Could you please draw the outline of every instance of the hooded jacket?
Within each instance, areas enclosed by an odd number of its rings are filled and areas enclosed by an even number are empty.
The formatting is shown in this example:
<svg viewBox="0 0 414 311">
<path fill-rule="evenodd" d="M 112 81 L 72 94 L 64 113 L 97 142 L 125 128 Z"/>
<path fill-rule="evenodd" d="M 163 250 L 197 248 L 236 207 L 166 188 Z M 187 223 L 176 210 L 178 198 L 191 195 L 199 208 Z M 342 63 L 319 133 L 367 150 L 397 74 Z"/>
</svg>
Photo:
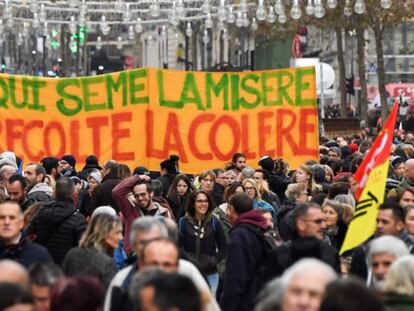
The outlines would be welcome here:
<svg viewBox="0 0 414 311">
<path fill-rule="evenodd" d="M 262 238 L 253 229 L 248 226 L 243 226 L 243 224 L 249 224 L 257 227 L 263 230 L 267 230 L 267 222 L 259 210 L 254 209 L 240 215 L 233 224 L 233 228 L 230 232 L 230 243 L 228 247 L 226 266 L 226 272 L 221 292 L 219 295 L 220 306 L 223 311 L 229 311 L 233 310 L 242 311 L 249 311 L 254 309 L 254 304 L 256 295 L 262 288 L 264 284 L 264 274 L 263 267 L 266 257 L 265 255 L 266 251 Z"/>
<path fill-rule="evenodd" d="M 40 202 L 46 202 L 50 201 L 53 197 L 53 189 L 48 185 L 46 183 L 42 182 L 43 183 L 38 183 L 34 185 L 28 193 L 28 197 L 33 203 Z"/>
<path fill-rule="evenodd" d="M 30 223 L 27 229 L 27 235 L 33 235 L 36 242 L 46 247 L 53 259 L 55 263 L 61 265 L 68 251 L 72 248 L 77 247 L 81 237 L 86 228 L 86 221 L 84 216 L 80 214 L 74 206 L 72 202 L 64 201 L 51 201 L 47 203 L 39 210 Z"/>
</svg>

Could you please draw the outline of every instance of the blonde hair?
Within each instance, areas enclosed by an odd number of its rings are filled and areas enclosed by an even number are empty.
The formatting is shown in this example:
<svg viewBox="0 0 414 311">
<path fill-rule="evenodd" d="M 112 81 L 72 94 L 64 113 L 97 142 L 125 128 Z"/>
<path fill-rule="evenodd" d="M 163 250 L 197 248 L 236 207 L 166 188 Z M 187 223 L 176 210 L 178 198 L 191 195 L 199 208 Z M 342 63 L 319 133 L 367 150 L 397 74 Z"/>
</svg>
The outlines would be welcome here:
<svg viewBox="0 0 414 311">
<path fill-rule="evenodd" d="M 259 201 L 262 201 L 261 192 L 260 194 L 259 188 L 257 183 L 254 179 L 250 178 L 243 180 L 242 184 L 245 189 L 246 187 L 246 183 L 250 183 L 255 189 L 256 193 L 255 198 L 256 199 Z"/>
<path fill-rule="evenodd" d="M 288 199 L 295 200 L 298 198 L 301 193 L 305 193 L 306 191 L 307 195 L 309 195 L 307 192 L 306 186 L 305 184 L 293 183 L 288 185 L 286 190 L 285 193 L 285 194 Z"/>
<path fill-rule="evenodd" d="M 113 250 L 105 243 L 105 239 L 112 230 L 118 226 L 123 226 L 121 221 L 118 217 L 108 214 L 104 213 L 102 214 L 98 214 L 93 217 L 89 223 L 78 245 L 82 248 L 91 248 L 95 249 L 99 251 L 112 252 Z"/>
<path fill-rule="evenodd" d="M 309 191 L 313 193 L 309 193 L 309 195 L 314 194 L 320 191 L 321 190 L 318 186 L 315 181 L 312 167 L 308 165 L 302 165 L 297 169 L 300 169 L 306 173 L 309 177 L 309 178 L 306 184 L 308 192 Z M 296 171 L 293 176 L 293 180 L 295 184 L 296 182 Z"/>
<path fill-rule="evenodd" d="M 260 194 L 264 195 L 262 194 L 270 193 L 270 191 L 268 183 L 266 180 L 255 180 L 260 193 Z"/>
<path fill-rule="evenodd" d="M 384 292 L 390 292 L 403 295 L 414 295 L 414 256 L 410 255 L 404 255 L 393 262 L 387 275 L 385 279 L 384 288 Z"/>
</svg>

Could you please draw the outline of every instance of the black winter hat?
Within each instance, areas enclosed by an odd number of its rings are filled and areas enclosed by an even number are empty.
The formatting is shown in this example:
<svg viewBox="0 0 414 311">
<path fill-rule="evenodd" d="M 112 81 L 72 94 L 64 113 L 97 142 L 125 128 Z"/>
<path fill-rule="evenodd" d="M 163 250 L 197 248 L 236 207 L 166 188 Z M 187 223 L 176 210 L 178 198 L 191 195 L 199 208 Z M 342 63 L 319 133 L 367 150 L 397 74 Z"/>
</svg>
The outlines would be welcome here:
<svg viewBox="0 0 414 311">
<path fill-rule="evenodd" d="M 76 164 L 76 160 L 74 156 L 72 155 L 65 155 L 60 159 L 66 161 L 68 163 L 74 168 L 75 168 Z"/>
<path fill-rule="evenodd" d="M 269 156 L 264 156 L 259 160 L 258 165 L 269 172 L 273 172 L 274 170 L 274 160 Z"/>
<path fill-rule="evenodd" d="M 95 168 L 100 170 L 103 169 L 99 166 L 97 157 L 93 155 L 89 155 L 86 159 L 85 165 L 84 169 L 88 169 Z"/>
</svg>

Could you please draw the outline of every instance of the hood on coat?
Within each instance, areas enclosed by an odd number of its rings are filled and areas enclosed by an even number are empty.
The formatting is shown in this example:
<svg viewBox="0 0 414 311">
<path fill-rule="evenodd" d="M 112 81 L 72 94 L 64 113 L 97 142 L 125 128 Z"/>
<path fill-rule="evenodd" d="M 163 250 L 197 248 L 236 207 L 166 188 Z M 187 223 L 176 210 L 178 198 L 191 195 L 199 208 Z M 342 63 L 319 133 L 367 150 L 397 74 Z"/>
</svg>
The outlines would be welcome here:
<svg viewBox="0 0 414 311">
<path fill-rule="evenodd" d="M 5 164 L 12 166 L 17 169 L 18 169 L 15 153 L 10 151 L 6 151 L 1 154 L 0 155 L 0 165 Z"/>
<path fill-rule="evenodd" d="M 43 192 L 51 198 L 53 197 L 53 188 L 51 187 L 46 183 L 42 182 L 43 183 L 38 183 L 34 185 L 28 193 L 29 194 L 36 192 Z"/>
<path fill-rule="evenodd" d="M 233 227 L 237 226 L 238 224 L 245 223 L 254 225 L 261 228 L 261 229 L 265 230 L 269 227 L 267 223 L 267 221 L 263 216 L 262 212 L 256 209 L 253 209 L 240 215 L 239 216 L 235 221 L 233 225 Z"/>
</svg>

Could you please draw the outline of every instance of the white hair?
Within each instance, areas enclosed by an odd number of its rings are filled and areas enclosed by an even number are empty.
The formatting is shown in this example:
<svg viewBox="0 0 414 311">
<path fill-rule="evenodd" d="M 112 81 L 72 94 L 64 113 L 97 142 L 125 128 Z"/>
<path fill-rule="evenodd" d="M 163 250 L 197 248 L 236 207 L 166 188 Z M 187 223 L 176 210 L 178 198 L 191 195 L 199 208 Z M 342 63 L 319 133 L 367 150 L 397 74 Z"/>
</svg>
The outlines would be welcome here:
<svg viewBox="0 0 414 311">
<path fill-rule="evenodd" d="M 300 260 L 294 264 L 285 271 L 282 276 L 282 285 L 285 291 L 294 276 L 298 274 L 304 275 L 305 274 L 311 274 L 317 273 L 322 276 L 325 276 L 328 282 L 335 280 L 338 277 L 336 272 L 334 271 L 332 267 L 321 261 L 313 258 L 305 258 Z"/>
<path fill-rule="evenodd" d="M 158 218 L 151 216 L 143 216 L 136 219 L 135 219 L 130 228 L 130 234 L 129 236 L 131 245 L 135 245 L 136 244 L 137 236 L 138 232 L 142 232 L 146 233 L 151 231 L 154 227 L 158 227 L 160 232 L 160 237 L 163 238 L 168 238 L 168 232 L 167 228 Z"/>
<path fill-rule="evenodd" d="M 266 284 L 264 288 L 257 297 L 257 302 L 254 311 L 271 311 L 280 309 L 282 299 L 286 288 L 283 285 L 281 278 L 276 278 Z"/>
<path fill-rule="evenodd" d="M 370 242 L 368 249 L 367 258 L 370 267 L 372 263 L 372 256 L 376 254 L 380 254 L 384 253 L 391 254 L 397 258 L 410 253 L 405 243 L 400 239 L 396 237 L 389 235 L 385 235 L 380 237 L 379 237 Z"/>
<path fill-rule="evenodd" d="M 97 215 L 102 214 L 108 214 L 112 216 L 117 216 L 115 209 L 110 206 L 98 206 L 93 212 L 91 216 L 91 218 L 92 218 Z"/>
<path fill-rule="evenodd" d="M 387 275 L 385 279 L 384 288 L 384 292 L 390 292 L 399 294 L 404 295 L 414 295 L 414 256 L 410 255 L 404 255 L 399 258 L 393 262 Z"/>
</svg>

